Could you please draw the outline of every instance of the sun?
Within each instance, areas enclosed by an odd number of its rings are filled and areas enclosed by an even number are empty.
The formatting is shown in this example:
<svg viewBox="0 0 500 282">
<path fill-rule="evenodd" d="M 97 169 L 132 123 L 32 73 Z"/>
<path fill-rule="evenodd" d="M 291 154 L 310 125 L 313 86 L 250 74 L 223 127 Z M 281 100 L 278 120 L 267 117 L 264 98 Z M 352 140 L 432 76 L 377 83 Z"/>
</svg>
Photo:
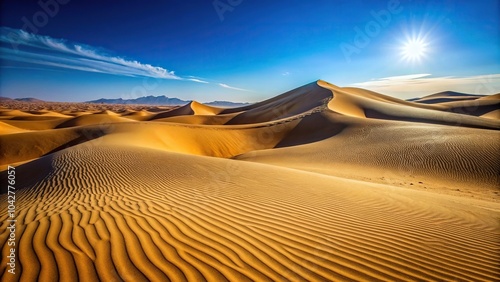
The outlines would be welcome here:
<svg viewBox="0 0 500 282">
<path fill-rule="evenodd" d="M 405 60 L 412 62 L 417 62 L 422 60 L 426 55 L 428 51 L 428 44 L 424 39 L 420 38 L 410 38 L 403 44 L 402 49 L 402 58 Z"/>
</svg>

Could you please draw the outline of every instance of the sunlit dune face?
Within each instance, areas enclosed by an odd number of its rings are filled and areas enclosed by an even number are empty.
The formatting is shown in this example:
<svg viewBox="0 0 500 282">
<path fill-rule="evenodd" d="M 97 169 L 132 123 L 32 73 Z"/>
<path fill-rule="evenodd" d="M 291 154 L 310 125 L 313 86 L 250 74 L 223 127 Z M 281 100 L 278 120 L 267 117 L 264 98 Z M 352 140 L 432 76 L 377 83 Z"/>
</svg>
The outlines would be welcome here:
<svg viewBox="0 0 500 282">
<path fill-rule="evenodd" d="M 402 55 L 403 59 L 412 62 L 416 62 L 420 61 L 425 57 L 428 50 L 428 43 L 423 40 L 424 39 L 418 38 L 412 38 L 407 40 L 404 44 L 402 48 Z"/>
</svg>

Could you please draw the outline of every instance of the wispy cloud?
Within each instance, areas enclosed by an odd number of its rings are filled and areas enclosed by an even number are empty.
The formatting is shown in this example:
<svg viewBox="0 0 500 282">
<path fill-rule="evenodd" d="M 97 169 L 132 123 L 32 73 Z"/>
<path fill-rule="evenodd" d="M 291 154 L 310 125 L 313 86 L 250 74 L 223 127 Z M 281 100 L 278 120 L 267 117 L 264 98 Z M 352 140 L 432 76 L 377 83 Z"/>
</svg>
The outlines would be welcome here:
<svg viewBox="0 0 500 282">
<path fill-rule="evenodd" d="M 226 84 L 222 83 L 218 83 L 218 85 L 224 88 L 235 90 L 242 91 L 248 91 L 246 92 L 250 91 L 250 90 L 239 88 L 230 86 Z"/>
<path fill-rule="evenodd" d="M 287 71 L 283 73 L 282 72 L 282 76 L 286 76 L 290 75 L 290 72 Z"/>
<path fill-rule="evenodd" d="M 389 77 L 379 79 L 381 80 L 386 80 L 395 81 L 402 80 L 417 79 L 419 78 L 431 76 L 431 74 L 412 74 L 408 75 L 393 76 Z"/>
<path fill-rule="evenodd" d="M 91 46 L 77 43 L 73 43 L 63 39 L 57 39 L 47 36 L 32 34 L 22 30 L 5 27 L 0 27 L 0 58 L 7 61 L 21 62 L 32 66 L 36 66 L 40 69 L 52 70 L 57 69 L 66 69 L 123 76 L 140 77 L 149 77 L 163 79 L 182 80 L 205 84 L 216 84 L 224 88 L 241 91 L 250 91 L 245 89 L 230 86 L 223 83 L 209 82 L 210 80 L 194 76 L 180 76 L 171 71 L 161 67 L 143 63 L 135 60 L 130 60 L 117 56 L 110 55 L 106 52 L 98 48 Z"/>
<path fill-rule="evenodd" d="M 208 84 L 209 82 L 199 79 L 195 78 L 189 78 L 186 80 L 188 80 L 200 83 Z"/>
<path fill-rule="evenodd" d="M 46 36 L 32 34 L 19 29 L 13 29 L 5 27 L 0 27 L 0 42 L 4 43 L 0 55 L 2 59 L 52 67 L 72 69 L 83 71 L 104 73 L 116 75 L 135 76 L 141 76 L 165 79 L 182 79 L 173 72 L 164 68 L 143 63 L 133 60 L 128 60 L 120 57 L 108 55 L 96 48 L 87 45 L 71 43 L 62 39 L 57 39 Z"/>
<path fill-rule="evenodd" d="M 402 98 L 411 98 L 415 97 L 443 91 L 455 91 L 464 92 L 472 94 L 492 94 L 500 92 L 500 74 L 495 74 L 460 77 L 451 76 L 441 77 L 434 77 L 430 74 L 413 74 L 407 75 L 389 77 L 376 79 L 364 82 L 356 83 L 352 84 L 352 86 L 364 88 L 383 93 L 388 94 Z"/>
</svg>

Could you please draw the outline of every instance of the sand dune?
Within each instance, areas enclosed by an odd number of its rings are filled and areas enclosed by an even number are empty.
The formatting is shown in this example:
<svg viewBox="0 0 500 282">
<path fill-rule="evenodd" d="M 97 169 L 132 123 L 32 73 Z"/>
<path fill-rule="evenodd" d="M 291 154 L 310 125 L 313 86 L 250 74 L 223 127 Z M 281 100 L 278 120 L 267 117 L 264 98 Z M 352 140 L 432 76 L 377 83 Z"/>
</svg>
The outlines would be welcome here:
<svg viewBox="0 0 500 282">
<path fill-rule="evenodd" d="M 495 121 L 449 112 L 444 112 L 422 108 L 415 103 L 409 103 L 405 101 L 401 101 L 399 105 L 395 103 L 385 103 L 379 99 L 374 99 L 364 93 L 367 91 L 360 91 L 350 88 L 345 89 L 320 81 L 318 84 L 332 91 L 334 97 L 328 104 L 329 109 L 344 115 L 359 117 L 415 122 L 449 125 L 468 127 L 492 129 L 500 129 L 500 123 Z"/>
<path fill-rule="evenodd" d="M 143 109 L 139 111 L 128 111 L 120 116 L 134 120 L 141 121 L 148 120 L 155 114 L 146 110 Z"/>
<path fill-rule="evenodd" d="M 405 101 L 367 90 L 336 86 L 319 80 L 257 104 L 231 109 L 212 107 L 194 101 L 177 108 L 112 105 L 27 103 L 2 101 L 0 129 L 0 181 L 6 183 L 6 164 L 16 165 L 17 262 L 16 275 L 7 274 L 7 194 L 0 195 L 0 241 L 3 247 L 0 269 L 4 281 L 305 281 L 500 281 L 500 170 L 500 124 L 497 98 L 440 93 L 412 101 Z"/>
<path fill-rule="evenodd" d="M 300 115 L 305 115 L 313 111 L 321 109 L 332 97 L 331 92 L 321 87 L 316 83 L 312 83 L 305 86 L 298 88 L 266 101 L 249 106 L 239 108 L 223 110 L 222 113 L 242 112 L 227 122 L 227 124 L 243 124 L 258 123 L 282 119 Z"/>
<path fill-rule="evenodd" d="M 20 262 L 30 266 L 21 270 L 22 278 L 85 280 L 103 279 L 150 280 L 233 280 L 378 280 L 494 280 L 498 277 L 499 239 L 498 213 L 476 208 L 432 194 L 323 176 L 316 174 L 228 160 L 192 156 L 127 146 L 88 146 L 82 144 L 36 161 L 51 169 L 51 176 L 40 181 L 25 184 L 27 188 L 19 196 Z M 19 169 L 19 174 L 35 174 L 27 167 Z M 43 191 L 43 201 L 35 196 Z"/>
<path fill-rule="evenodd" d="M 477 116 L 482 116 L 491 112 L 498 110 L 500 107 L 500 100 L 496 99 L 479 99 L 475 100 L 461 101 L 442 103 L 440 104 L 445 107 L 447 111 L 463 114 Z"/>
<path fill-rule="evenodd" d="M 484 118 L 497 119 L 497 120 L 500 119 L 500 109 L 497 109 L 486 113 L 480 116 Z"/>
<path fill-rule="evenodd" d="M 26 131 L 22 129 L 8 124 L 9 123 L 1 122 L 0 120 L 0 134 L 7 134 L 23 132 Z"/>
<path fill-rule="evenodd" d="M 500 93 L 492 95 L 482 97 L 477 100 L 500 100 Z"/>
<path fill-rule="evenodd" d="M 4 110 L 0 111 L 0 116 L 6 116 L 10 118 L 15 117 L 31 116 L 35 116 L 33 114 L 28 112 L 29 111 L 11 110 Z"/>
<path fill-rule="evenodd" d="M 110 110 L 105 110 L 95 113 L 96 114 L 108 115 L 113 116 L 120 116 L 120 114 L 118 113 L 116 113 Z"/>
<path fill-rule="evenodd" d="M 37 132 L 31 131 L 20 132 L 15 134 L 6 134 L 0 135 L 0 146 L 2 149 L 0 152 L 0 165 L 25 161 L 37 158 L 84 142 L 88 142 L 104 135 L 113 127 L 92 126 L 82 128 L 69 128 L 53 130 L 45 130 Z"/>
<path fill-rule="evenodd" d="M 192 102 L 191 103 L 191 107 L 193 110 L 195 115 L 216 115 L 220 113 L 225 109 L 221 108 L 205 105 L 195 101 L 194 101 Z"/>
<path fill-rule="evenodd" d="M 57 128 L 73 127 L 77 126 L 88 125 L 95 125 L 93 124 L 104 125 L 124 122 L 130 122 L 132 120 L 121 117 L 116 114 L 107 114 L 97 113 L 99 114 L 84 115 L 73 118 L 62 123 L 57 126 Z"/>
<path fill-rule="evenodd" d="M 174 116 L 193 115 L 194 111 L 191 106 L 191 102 L 189 104 L 166 111 L 161 111 L 157 112 L 154 116 L 149 119 L 151 120 L 170 117 Z"/>
<path fill-rule="evenodd" d="M 22 120 L 11 120 L 13 119 L 6 120 L 2 120 L 3 123 L 23 129 L 30 130 L 41 130 L 54 129 L 61 124 L 71 119 L 72 118 L 53 118 L 49 119 L 32 121 L 27 122 Z"/>
<path fill-rule="evenodd" d="M 487 199 L 496 198 L 500 181 L 498 171 L 500 167 L 500 132 L 469 128 L 459 130 L 446 126 L 379 120 L 364 122 L 333 113 L 324 112 L 303 119 L 274 149 L 248 153 L 236 157 L 237 159 L 264 163 L 347 178 L 419 189 L 437 189 L 441 192 L 460 194 L 471 193 L 476 197 Z"/>
<path fill-rule="evenodd" d="M 231 114 L 208 115 L 193 115 L 175 116 L 166 118 L 156 119 L 155 121 L 167 122 L 176 123 L 195 124 L 214 125 L 222 125 L 227 123 L 239 113 L 229 113 Z"/>
<path fill-rule="evenodd" d="M 476 95 L 461 93 L 450 91 L 447 91 L 443 92 L 437 93 L 412 100 L 419 103 L 428 104 L 437 104 L 447 102 L 459 101 L 474 100 L 480 99 L 484 98 L 484 95 Z"/>
</svg>

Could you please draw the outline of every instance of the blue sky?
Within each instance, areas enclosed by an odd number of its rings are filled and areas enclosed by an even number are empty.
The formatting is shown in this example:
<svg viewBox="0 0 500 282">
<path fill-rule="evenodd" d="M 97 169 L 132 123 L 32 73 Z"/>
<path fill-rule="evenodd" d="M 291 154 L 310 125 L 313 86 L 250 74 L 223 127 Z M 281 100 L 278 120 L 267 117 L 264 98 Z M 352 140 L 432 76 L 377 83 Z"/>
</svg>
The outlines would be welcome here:
<svg viewBox="0 0 500 282">
<path fill-rule="evenodd" d="M 62 0 L 20 1 L 9 0 L 1 2 L 0 59 L 0 95 L 14 98 L 31 97 L 52 101 L 84 101 L 102 98 L 135 98 L 148 95 L 163 95 L 204 102 L 222 100 L 256 102 L 318 79 L 323 79 L 340 86 L 363 87 L 404 99 L 449 90 L 480 94 L 500 93 L 500 30 L 499 1 L 414 1 L 408 0 L 358 1 L 306 1 L 300 0 L 278 1 L 224 0 L 206 1 L 156 0 L 148 1 L 100 1 Z"/>
</svg>

